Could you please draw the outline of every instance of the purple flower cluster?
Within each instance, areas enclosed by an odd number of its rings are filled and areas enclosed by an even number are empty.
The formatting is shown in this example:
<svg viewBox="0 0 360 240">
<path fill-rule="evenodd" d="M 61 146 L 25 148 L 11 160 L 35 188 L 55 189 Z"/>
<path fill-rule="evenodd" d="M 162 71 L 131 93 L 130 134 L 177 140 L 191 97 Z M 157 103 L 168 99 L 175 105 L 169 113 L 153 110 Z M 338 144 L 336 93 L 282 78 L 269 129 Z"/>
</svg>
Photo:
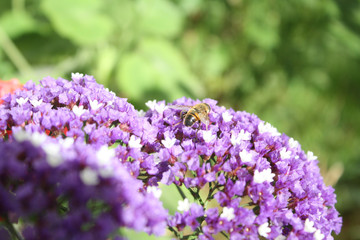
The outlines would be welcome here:
<svg viewBox="0 0 360 240">
<path fill-rule="evenodd" d="M 79 74 L 72 74 L 72 81 L 61 79 L 45 78 L 37 85 L 30 81 L 23 86 L 25 90 L 17 92 L 4 98 L 4 102 L 0 107 L 0 136 L 8 140 L 14 130 L 23 129 L 29 132 L 43 132 L 55 138 L 64 138 L 69 137 L 81 142 L 85 142 L 91 145 L 96 149 L 104 145 L 117 145 L 117 156 L 136 177 L 140 174 L 140 162 L 143 169 L 151 172 L 148 156 L 145 152 L 152 151 L 151 147 L 157 138 L 157 129 L 148 122 L 146 118 L 141 116 L 125 98 L 120 98 L 96 82 L 92 76 Z M 146 151 L 141 150 L 146 145 Z"/>
<path fill-rule="evenodd" d="M 22 230 L 22 235 L 27 239 L 105 239 L 111 235 L 116 236 L 118 228 L 122 226 L 160 235 L 164 233 L 166 225 L 167 211 L 162 207 L 162 203 L 152 194 L 142 191 L 142 183 L 131 176 L 121 163 L 114 157 L 115 153 L 106 147 L 96 150 L 92 147 L 83 143 L 74 142 L 72 138 L 56 140 L 41 134 L 29 135 L 25 132 L 19 131 L 14 135 L 17 140 L 0 143 L 0 216 L 5 217 L 10 221 L 20 217 L 25 224 Z"/>
<path fill-rule="evenodd" d="M 255 115 L 217 106 L 216 101 L 209 99 L 203 100 L 211 107 L 209 127 L 199 121 L 192 127 L 185 126 L 181 123 L 180 110 L 170 107 L 163 101 L 150 101 L 145 104 L 150 108 L 145 114 L 138 111 L 124 99 L 117 97 L 102 86 L 96 83 L 93 77 L 75 73 L 71 80 L 44 78 L 38 86 L 30 82 L 24 85 L 25 90 L 17 92 L 4 98 L 4 102 L 0 107 L 0 135 L 6 140 L 11 141 L 14 135 L 22 129 L 31 134 L 45 133 L 59 142 L 73 140 L 75 149 L 78 145 L 89 150 L 78 151 L 79 159 L 93 159 L 88 161 L 68 161 L 76 165 L 72 173 L 80 178 L 85 174 L 85 185 L 101 185 L 97 191 L 96 196 L 106 198 L 109 194 L 101 183 L 109 170 L 112 174 L 109 179 L 113 179 L 114 169 L 120 169 L 121 174 L 126 171 L 143 182 L 129 185 L 136 186 L 136 190 L 130 190 L 127 195 L 144 203 L 145 193 L 141 195 L 137 190 L 148 191 L 160 183 L 186 187 L 195 200 L 191 204 L 188 198 L 179 203 L 178 212 L 168 218 L 168 228 L 179 238 L 213 239 L 219 233 L 231 239 L 257 239 L 261 237 L 269 239 L 332 239 L 332 232 L 339 233 L 342 221 L 334 206 L 336 201 L 333 187 L 325 187 L 319 171 L 316 158 L 311 152 L 304 153 L 297 141 L 279 132 L 268 123 L 263 122 Z M 150 233 L 160 233 L 163 219 L 166 215 L 158 201 L 145 197 L 150 202 L 128 212 L 128 207 L 120 207 L 127 226 Z M 111 167 L 97 168 L 108 162 L 108 146 L 113 150 L 110 159 L 116 158 L 119 167 L 112 169 Z M 192 106 L 202 102 L 185 98 L 181 98 L 170 104 Z M 59 159 L 47 156 L 47 163 L 57 169 Z M 94 159 L 84 151 L 101 153 L 98 158 Z M 183 231 L 187 227 L 193 231 L 186 236 Z M 58 155 L 66 159 L 72 151 Z M 153 205 L 151 215 L 144 210 Z M 49 183 L 57 183 L 54 175 Z M 124 174 L 124 178 L 129 179 L 129 174 Z M 89 199 L 98 199 L 92 194 Z"/>
<path fill-rule="evenodd" d="M 154 141 L 156 133 L 144 118 L 138 117 L 138 113 L 131 104 L 128 103 L 126 99 L 117 97 L 114 93 L 105 88 L 101 85 L 96 83 L 95 79 L 91 76 L 79 74 L 73 74 L 71 82 L 64 79 L 55 79 L 48 77 L 41 80 L 39 86 L 30 81 L 24 85 L 24 91 L 18 91 L 14 94 L 6 97 L 3 104 L 0 109 L 0 130 L 2 136 L 8 137 L 8 132 L 14 126 L 20 126 L 31 132 L 44 132 L 54 137 L 60 136 L 83 140 L 90 144 L 98 146 L 105 144 L 113 144 L 117 141 L 128 142 L 131 134 L 141 137 L 145 135 L 144 141 Z"/>
<path fill-rule="evenodd" d="M 150 109 L 146 114 L 153 126 L 157 126 L 159 146 L 156 150 L 159 163 L 168 162 L 168 169 L 163 169 L 161 183 L 168 184 L 185 185 L 200 205 L 182 208 L 183 213 L 177 213 L 169 221 L 169 225 L 179 238 L 185 225 L 190 226 L 196 235 L 201 239 L 212 239 L 215 234 L 223 234 L 232 239 L 257 239 L 261 236 L 268 239 L 332 239 L 331 232 L 339 233 L 342 221 L 334 206 L 336 199 L 333 188 L 325 186 L 317 165 L 318 162 L 311 152 L 304 153 L 297 141 L 280 133 L 268 123 L 262 121 L 254 115 L 244 112 L 237 112 L 217 106 L 215 100 L 205 99 L 204 102 L 210 105 L 212 110 L 209 116 L 211 124 L 206 131 L 203 123 L 199 132 L 196 126 L 192 128 L 179 124 L 180 118 L 180 113 L 171 108 L 166 108 L 164 102 L 149 102 Z M 183 98 L 171 103 L 175 105 L 188 105 L 192 106 L 201 102 Z M 216 200 L 215 207 L 209 207 L 212 200 Z M 200 193 L 203 189 L 207 189 L 205 194 Z"/>
</svg>

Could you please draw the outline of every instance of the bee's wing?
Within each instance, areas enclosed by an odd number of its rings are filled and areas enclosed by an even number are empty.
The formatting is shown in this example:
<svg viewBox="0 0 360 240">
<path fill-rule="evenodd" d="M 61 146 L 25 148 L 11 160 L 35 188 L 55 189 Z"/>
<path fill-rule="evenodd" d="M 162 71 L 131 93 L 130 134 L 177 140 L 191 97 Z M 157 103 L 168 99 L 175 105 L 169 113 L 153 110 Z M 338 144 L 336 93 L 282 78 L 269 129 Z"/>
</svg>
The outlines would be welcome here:
<svg viewBox="0 0 360 240">
<path fill-rule="evenodd" d="M 188 111 L 191 107 L 192 106 L 182 105 L 169 105 L 166 107 L 173 109 Z"/>
<path fill-rule="evenodd" d="M 205 113 L 200 113 L 202 114 L 198 114 L 199 117 L 201 121 L 202 122 L 207 126 L 210 124 L 209 115 Z"/>
</svg>

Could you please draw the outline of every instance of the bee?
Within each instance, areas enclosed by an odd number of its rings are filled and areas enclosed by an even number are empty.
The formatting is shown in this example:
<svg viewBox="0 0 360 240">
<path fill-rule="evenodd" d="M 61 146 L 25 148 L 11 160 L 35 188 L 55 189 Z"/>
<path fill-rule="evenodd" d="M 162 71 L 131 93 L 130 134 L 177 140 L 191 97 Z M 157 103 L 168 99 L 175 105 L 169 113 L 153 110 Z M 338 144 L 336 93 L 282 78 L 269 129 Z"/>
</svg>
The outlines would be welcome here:
<svg viewBox="0 0 360 240">
<path fill-rule="evenodd" d="M 199 122 L 199 126 L 198 129 L 200 129 L 200 123 L 203 122 L 206 126 L 206 131 L 210 123 L 209 118 L 209 114 L 211 110 L 210 106 L 206 103 L 200 103 L 192 106 L 174 105 L 169 107 L 174 109 L 178 109 L 182 110 L 181 114 L 181 118 L 184 125 L 190 127 L 191 127 L 197 122 Z"/>
</svg>

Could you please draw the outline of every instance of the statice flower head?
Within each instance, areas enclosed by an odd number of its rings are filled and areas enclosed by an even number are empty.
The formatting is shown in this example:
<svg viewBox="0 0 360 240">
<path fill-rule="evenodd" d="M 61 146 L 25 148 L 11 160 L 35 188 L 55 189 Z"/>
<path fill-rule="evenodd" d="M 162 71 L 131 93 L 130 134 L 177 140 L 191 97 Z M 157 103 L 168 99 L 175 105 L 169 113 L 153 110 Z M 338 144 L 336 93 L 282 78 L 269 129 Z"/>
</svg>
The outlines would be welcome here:
<svg viewBox="0 0 360 240">
<path fill-rule="evenodd" d="M 40 152 L 48 169 L 64 169 L 66 183 L 58 194 L 66 196 L 70 207 L 82 199 L 93 196 L 102 196 L 101 203 L 113 194 L 113 186 L 97 189 L 106 180 L 122 176 L 132 184 L 122 184 L 118 194 L 128 201 L 133 195 L 131 207 L 119 207 L 122 225 L 159 234 L 163 230 L 166 213 L 159 202 L 160 192 L 157 187 L 160 183 L 177 186 L 184 199 L 179 203 L 178 210 L 174 215 L 167 218 L 168 229 L 178 238 L 212 239 L 220 233 L 231 239 L 332 239 L 331 232 L 340 233 L 342 220 L 335 208 L 336 198 L 333 187 L 325 186 L 319 170 L 317 158 L 312 152 L 305 153 L 297 141 L 279 132 L 274 126 L 259 119 L 256 115 L 219 106 L 213 99 L 196 100 L 181 98 L 171 103 L 153 100 L 147 102 L 148 111 L 140 114 L 125 98 L 120 98 L 97 83 L 91 75 L 73 74 L 71 82 L 63 79 L 44 78 L 38 86 L 31 82 L 25 84 L 24 89 L 4 98 L 4 102 L 0 107 L 0 135 L 6 140 L 4 144 L 24 147 L 30 144 L 34 154 Z M 180 106 L 184 109 L 203 102 L 210 106 L 209 123 L 197 121 L 190 127 L 184 125 L 183 120 L 187 112 L 175 106 Z M 53 138 L 47 145 L 42 139 L 34 141 L 18 134 L 23 130 L 35 134 L 44 133 Z M 78 224 L 89 216 L 84 205 L 76 205 L 80 211 L 70 217 Z M 112 231 L 113 222 L 106 217 L 103 227 Z M 92 192 L 69 186 L 74 181 Z M 81 198 L 71 205 L 68 195 Z M 186 198 L 181 189 L 188 190 L 192 198 Z M 197 116 L 199 110 L 193 110 L 195 120 L 202 120 Z M 15 175 L 21 173 L 18 167 L 13 167 Z M 74 151 L 63 151 L 63 144 Z M 73 171 L 65 167 L 72 163 Z M 118 167 L 112 168 L 114 158 Z M 49 177 L 49 182 L 58 183 L 54 180 Z M 94 222 L 85 227 L 93 227 Z M 158 215 L 152 216 L 155 209 Z M 58 219 L 51 215 L 49 219 Z M 29 229 L 28 234 L 35 231 Z M 18 213 L 27 216 L 25 212 Z"/>
<path fill-rule="evenodd" d="M 147 104 L 150 108 L 145 115 L 150 123 L 158 129 L 157 144 L 153 146 L 158 155 L 157 173 L 152 176 L 165 184 L 185 185 L 194 198 L 195 203 L 185 199 L 180 203 L 178 212 L 167 221 L 171 231 L 178 237 L 184 237 L 182 232 L 185 226 L 190 226 L 194 232 L 186 237 L 194 236 L 203 239 L 211 239 L 218 234 L 224 234 L 231 239 L 258 239 L 262 237 L 269 239 L 332 239 L 331 232 L 340 233 L 342 220 L 335 208 L 336 198 L 333 188 L 325 185 L 319 171 L 318 162 L 311 152 L 305 153 L 297 141 L 281 133 L 272 125 L 261 120 L 253 114 L 217 106 L 216 100 L 207 99 L 202 101 L 180 98 L 164 107 L 162 102 L 151 101 Z M 192 127 L 183 126 L 181 115 L 187 114 L 171 106 L 193 106 L 201 102 L 209 104 L 211 111 L 209 115 L 210 123 L 209 127 L 200 121 Z M 200 207 L 199 215 L 191 214 L 191 208 L 194 204 Z M 217 208 L 210 207 L 208 202 L 217 203 Z M 309 220 L 312 224 L 309 229 Z"/>
<path fill-rule="evenodd" d="M 152 234 L 163 235 L 166 225 L 167 211 L 162 207 L 162 203 L 154 195 L 144 191 L 142 183 L 130 175 L 127 169 L 115 158 L 115 154 L 112 150 L 105 146 L 97 150 L 90 145 L 80 142 L 74 142 L 73 138 L 57 139 L 51 138 L 42 134 L 29 134 L 23 131 L 14 132 L 15 140 L 0 142 L 0 216 L 10 222 L 15 221 L 19 216 L 23 223 L 21 234 L 27 239 L 106 239 L 116 235 L 116 230 L 120 227 L 126 227 Z"/>
<path fill-rule="evenodd" d="M 128 103 L 126 99 L 117 97 L 115 94 L 96 82 L 92 76 L 77 73 L 72 75 L 72 82 L 61 78 L 55 79 L 48 77 L 42 79 L 38 85 L 30 81 L 24 85 L 24 89 L 6 97 L 0 108 L 1 119 L 0 124 L 0 134 L 6 138 L 10 137 L 13 127 L 20 127 L 33 131 L 44 132 L 49 135 L 55 137 L 71 137 L 79 141 L 84 141 L 97 147 L 105 144 L 112 145 L 116 143 L 127 144 L 132 135 L 143 142 L 154 141 L 156 133 L 144 118 L 138 117 L 137 112 L 132 105 Z"/>
<path fill-rule="evenodd" d="M 155 169 L 152 162 L 153 156 L 149 156 L 148 152 L 152 153 L 157 139 L 157 129 L 143 116 L 139 116 L 137 110 L 124 98 L 117 97 L 115 94 L 96 82 L 92 76 L 74 73 L 71 81 L 60 78 L 56 79 L 49 77 L 42 79 L 38 85 L 30 81 L 26 83 L 22 91 L 18 91 L 4 98 L 4 102 L 0 107 L 0 136 L 6 139 L 12 138 L 13 131 L 21 129 L 31 132 L 41 132 L 56 138 L 71 138 L 78 142 L 84 142 L 91 145 L 96 149 L 104 145 L 115 146 L 115 154 L 124 164 L 134 176 L 138 176 L 143 168 L 147 172 Z M 163 111 L 158 106 L 157 111 Z M 146 144 L 146 150 L 142 150 Z"/>
</svg>

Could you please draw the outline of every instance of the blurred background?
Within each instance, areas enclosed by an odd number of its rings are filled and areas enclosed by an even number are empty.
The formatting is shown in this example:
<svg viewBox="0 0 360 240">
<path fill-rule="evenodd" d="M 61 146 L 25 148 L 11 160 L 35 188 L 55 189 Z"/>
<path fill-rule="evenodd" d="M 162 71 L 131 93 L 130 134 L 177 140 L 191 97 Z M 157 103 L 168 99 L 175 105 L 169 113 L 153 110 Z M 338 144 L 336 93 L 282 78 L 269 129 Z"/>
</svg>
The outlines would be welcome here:
<svg viewBox="0 0 360 240">
<path fill-rule="evenodd" d="M 116 92 L 118 96 L 125 97 L 138 109 L 146 109 L 144 102 L 155 99 L 170 101 L 185 96 L 196 99 L 211 98 L 216 99 L 219 105 L 254 113 L 288 135 L 299 141 L 305 151 L 313 151 L 318 157 L 325 182 L 335 187 L 338 201 L 336 207 L 344 218 L 342 233 L 334 239 L 360 239 L 360 45 L 360 0 L 291 0 L 287 1 L 213 0 L 0 0 L 0 79 L 18 78 L 23 83 L 30 79 L 37 81 L 46 76 L 70 78 L 71 72 L 80 72 L 95 76 L 98 82 Z"/>
</svg>

